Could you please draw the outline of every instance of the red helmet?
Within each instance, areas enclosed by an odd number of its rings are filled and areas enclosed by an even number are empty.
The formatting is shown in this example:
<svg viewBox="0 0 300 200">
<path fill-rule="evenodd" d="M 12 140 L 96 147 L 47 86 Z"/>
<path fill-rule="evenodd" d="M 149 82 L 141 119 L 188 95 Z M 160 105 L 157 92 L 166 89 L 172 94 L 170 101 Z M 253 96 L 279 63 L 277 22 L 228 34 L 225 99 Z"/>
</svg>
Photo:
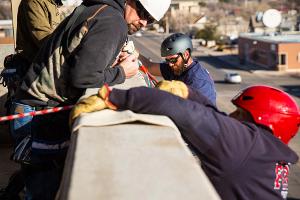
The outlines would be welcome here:
<svg viewBox="0 0 300 200">
<path fill-rule="evenodd" d="M 278 89 L 267 86 L 259 85 L 249 87 L 243 90 L 237 95 L 232 99 L 232 103 L 237 106 L 249 112 L 252 116 L 256 124 L 262 125 L 270 129 L 276 137 L 277 137 L 287 144 L 291 138 L 295 136 L 298 130 L 300 123 L 300 113 L 299 108 L 297 104 L 293 98 L 286 93 Z"/>
</svg>

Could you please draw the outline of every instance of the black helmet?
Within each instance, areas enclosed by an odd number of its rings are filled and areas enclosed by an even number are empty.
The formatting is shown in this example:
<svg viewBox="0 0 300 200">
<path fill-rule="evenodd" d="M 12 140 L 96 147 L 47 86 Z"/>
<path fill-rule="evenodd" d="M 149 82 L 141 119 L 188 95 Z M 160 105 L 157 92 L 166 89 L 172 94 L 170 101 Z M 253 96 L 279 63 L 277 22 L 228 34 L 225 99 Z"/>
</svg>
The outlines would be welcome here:
<svg viewBox="0 0 300 200">
<path fill-rule="evenodd" d="M 176 33 L 171 35 L 164 40 L 161 45 L 161 56 L 164 57 L 171 55 L 174 55 L 179 53 L 184 54 L 184 52 L 188 49 L 189 49 L 191 54 L 193 48 L 191 39 L 187 35 L 180 33 Z"/>
</svg>

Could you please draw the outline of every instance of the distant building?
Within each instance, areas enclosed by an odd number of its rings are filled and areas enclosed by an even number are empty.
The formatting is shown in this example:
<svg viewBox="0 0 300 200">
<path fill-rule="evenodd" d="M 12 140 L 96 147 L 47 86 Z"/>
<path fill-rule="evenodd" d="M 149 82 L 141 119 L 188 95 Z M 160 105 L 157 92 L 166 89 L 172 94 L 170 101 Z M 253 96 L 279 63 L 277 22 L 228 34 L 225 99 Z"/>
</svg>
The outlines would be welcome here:
<svg viewBox="0 0 300 200">
<path fill-rule="evenodd" d="M 229 16 L 225 18 L 219 20 L 219 23 L 217 27 L 217 31 L 219 34 L 227 36 L 233 39 L 234 38 L 238 38 L 239 34 L 240 33 L 247 32 L 248 27 L 248 23 L 241 17 Z"/>
<path fill-rule="evenodd" d="M 12 20 L 0 20 L 0 44 L 14 43 L 13 42 L 13 33 Z"/>
<path fill-rule="evenodd" d="M 289 10 L 288 12 L 282 15 L 282 21 L 280 26 L 280 30 L 283 31 L 295 31 L 299 28 L 297 27 L 298 19 L 298 12 L 295 10 Z"/>
<path fill-rule="evenodd" d="M 191 29 L 194 28 L 199 29 L 199 30 L 204 28 L 205 26 L 205 25 L 209 24 L 207 17 L 203 15 L 201 15 L 201 16 L 197 18 L 194 22 L 195 23 L 189 24 L 189 28 Z"/>
<path fill-rule="evenodd" d="M 12 22 L 12 20 L 0 20 L 0 37 L 13 37 Z"/>
<path fill-rule="evenodd" d="M 239 36 L 238 44 L 239 48 L 239 58 L 242 63 L 248 63 L 258 65 L 267 69 L 283 71 L 300 70 L 300 34 L 286 35 L 268 35 L 253 33 L 244 33 Z"/>
<path fill-rule="evenodd" d="M 249 23 L 248 32 L 257 33 L 264 33 L 266 28 L 263 24 L 262 21 L 262 12 L 261 14 L 260 12 L 255 15 L 251 16 L 250 19 Z"/>
<path fill-rule="evenodd" d="M 198 14 L 200 13 L 200 8 L 199 3 L 202 1 L 198 0 L 195 1 L 191 0 L 173 0 L 171 3 L 170 9 L 171 13 L 171 17 L 177 17 L 178 13 L 178 12 L 183 13 L 185 14 L 183 15 Z"/>
<path fill-rule="evenodd" d="M 299 16 L 296 10 L 289 10 L 285 12 L 281 12 L 282 18 L 282 20 L 279 26 L 275 28 L 269 28 L 264 25 L 262 21 L 263 17 L 263 12 L 256 12 L 256 14 L 251 16 L 250 19 L 249 23 L 248 32 L 259 33 L 271 33 L 275 31 L 279 31 L 283 32 L 288 31 L 298 31 L 299 29 Z"/>
<path fill-rule="evenodd" d="M 171 15 L 172 17 L 176 17 L 178 13 L 178 12 L 185 13 L 185 15 L 195 14 L 199 14 L 198 15 L 201 13 L 201 9 L 205 9 L 207 8 L 200 5 L 218 4 L 219 0 L 172 0 L 170 8 Z"/>
</svg>

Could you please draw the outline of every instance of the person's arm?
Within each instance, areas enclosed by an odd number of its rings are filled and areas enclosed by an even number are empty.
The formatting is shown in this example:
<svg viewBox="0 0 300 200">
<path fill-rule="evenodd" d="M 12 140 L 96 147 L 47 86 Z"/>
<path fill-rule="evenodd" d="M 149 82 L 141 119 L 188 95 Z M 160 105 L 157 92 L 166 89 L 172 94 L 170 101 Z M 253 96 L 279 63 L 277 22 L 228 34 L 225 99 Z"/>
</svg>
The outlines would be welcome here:
<svg viewBox="0 0 300 200">
<path fill-rule="evenodd" d="M 126 70 L 125 70 L 119 65 L 112 67 L 111 66 L 121 49 L 127 38 L 127 27 L 120 15 L 113 15 L 113 8 L 107 8 L 100 14 L 105 16 L 100 16 L 91 22 L 91 28 L 81 42 L 80 46 L 77 48 L 75 53 L 72 57 L 70 65 L 72 66 L 71 71 L 71 85 L 77 88 L 94 88 L 101 87 L 105 83 L 112 85 L 123 83 L 125 80 L 126 74 Z M 138 68 L 137 62 L 136 64 Z"/>
<path fill-rule="evenodd" d="M 184 99 L 166 92 L 155 89 L 151 89 L 142 87 L 126 90 L 113 89 L 109 96 L 109 101 L 119 109 L 128 109 L 138 113 L 161 115 L 164 115 L 170 117 L 179 129 L 184 138 L 190 143 L 203 155 L 207 157 L 218 165 L 221 165 L 225 167 L 237 167 L 243 161 L 256 139 L 257 127 L 253 126 L 248 126 L 214 109 L 210 106 L 206 106 L 194 101 Z"/>
<path fill-rule="evenodd" d="M 200 92 L 199 91 L 192 88 L 188 86 L 187 85 L 188 89 L 188 99 L 204 105 L 206 106 L 215 107 L 216 105 L 211 102 L 207 97 L 208 96 L 205 96 Z"/>
<path fill-rule="evenodd" d="M 51 34 L 55 27 L 54 27 L 49 23 L 51 19 L 48 18 L 52 16 L 47 16 L 50 14 L 46 14 L 50 11 L 48 10 L 52 10 L 55 8 L 45 8 L 45 6 L 42 1 L 36 0 L 32 0 L 30 1 L 26 1 L 26 3 L 24 3 L 24 17 L 27 18 L 27 25 L 29 30 L 33 30 L 29 33 L 27 34 L 32 34 L 35 44 L 39 47 L 41 46 L 45 38 L 50 34 Z M 55 13 L 51 13 L 53 16 L 57 14 Z M 55 7 L 55 5 L 52 6 Z"/>
<path fill-rule="evenodd" d="M 139 59 L 145 67 L 147 67 L 150 73 L 155 76 L 162 76 L 160 69 L 160 63 L 151 62 L 149 59 L 144 56 L 140 54 L 139 55 Z"/>
<path fill-rule="evenodd" d="M 128 109 L 138 113 L 150 114 L 165 115 L 171 118 L 184 136 L 196 146 L 200 147 L 202 154 L 215 142 L 216 137 L 219 133 L 220 129 L 217 124 L 210 123 L 215 120 L 214 118 L 215 114 L 213 110 L 193 101 L 183 99 L 166 92 L 155 89 L 150 89 L 143 87 L 138 88 L 133 88 L 129 90 L 121 90 L 113 89 L 110 94 L 109 99 L 112 104 L 116 105 L 118 109 Z"/>
</svg>

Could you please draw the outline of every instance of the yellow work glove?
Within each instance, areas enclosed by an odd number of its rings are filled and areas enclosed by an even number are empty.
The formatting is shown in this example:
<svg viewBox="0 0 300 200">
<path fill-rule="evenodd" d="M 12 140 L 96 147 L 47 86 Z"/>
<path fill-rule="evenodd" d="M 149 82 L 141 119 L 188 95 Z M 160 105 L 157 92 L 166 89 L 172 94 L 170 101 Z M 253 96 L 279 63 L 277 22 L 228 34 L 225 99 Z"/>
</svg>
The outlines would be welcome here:
<svg viewBox="0 0 300 200">
<path fill-rule="evenodd" d="M 189 94 L 188 89 L 188 88 L 185 83 L 184 83 L 180 81 L 171 80 L 173 81 L 162 80 L 164 81 L 160 81 L 156 86 L 156 88 L 157 88 L 164 91 L 171 93 L 177 96 L 181 97 L 185 99 L 187 99 Z"/>
<path fill-rule="evenodd" d="M 97 94 L 90 96 L 81 100 L 75 105 L 71 111 L 69 121 L 69 123 L 71 126 L 74 121 L 80 114 L 85 113 L 93 112 L 102 110 L 106 108 L 110 108 L 111 109 L 116 110 L 116 106 L 109 102 L 108 98 L 110 91 L 107 85 L 105 85 L 99 89 Z"/>
</svg>

